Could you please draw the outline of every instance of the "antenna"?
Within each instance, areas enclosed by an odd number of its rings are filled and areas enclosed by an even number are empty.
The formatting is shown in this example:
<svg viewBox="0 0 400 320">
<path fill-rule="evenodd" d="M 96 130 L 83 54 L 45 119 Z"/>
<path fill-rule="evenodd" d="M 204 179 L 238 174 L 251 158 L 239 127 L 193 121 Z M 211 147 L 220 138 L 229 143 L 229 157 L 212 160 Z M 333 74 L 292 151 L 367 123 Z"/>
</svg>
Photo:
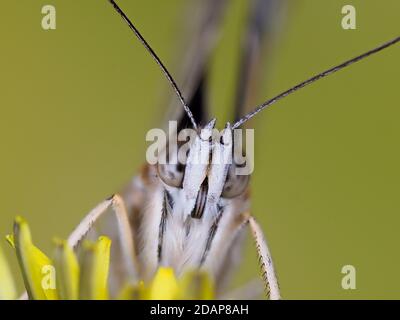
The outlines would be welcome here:
<svg viewBox="0 0 400 320">
<path fill-rule="evenodd" d="M 178 97 L 195 130 L 198 128 L 195 120 L 192 113 L 185 100 L 177 84 L 161 60 L 157 55 L 138 30 L 122 10 L 116 3 L 114 0 L 107 0 L 112 4 L 114 8 L 128 25 L 130 29 L 134 32 L 135 35 L 152 57 L 159 66 Z"/>
<path fill-rule="evenodd" d="M 280 94 L 269 100 L 268 100 L 257 107 L 252 111 L 237 121 L 232 127 L 232 129 L 238 128 L 247 121 L 252 118 L 257 114 L 268 107 L 274 104 L 278 101 L 297 91 L 302 88 L 320 79 L 332 74 L 361 60 L 393 45 L 400 41 L 400 37 L 397 37 L 392 40 L 381 45 L 367 52 L 355 57 L 327 70 L 312 77 L 283 92 Z"/>
</svg>

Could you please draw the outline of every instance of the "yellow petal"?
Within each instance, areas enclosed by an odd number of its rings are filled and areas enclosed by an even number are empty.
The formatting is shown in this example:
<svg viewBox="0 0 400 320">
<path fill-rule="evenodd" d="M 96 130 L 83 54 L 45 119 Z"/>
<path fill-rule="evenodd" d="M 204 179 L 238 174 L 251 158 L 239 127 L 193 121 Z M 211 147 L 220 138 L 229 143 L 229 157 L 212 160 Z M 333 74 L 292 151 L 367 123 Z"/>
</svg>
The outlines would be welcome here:
<svg viewBox="0 0 400 320">
<path fill-rule="evenodd" d="M 106 237 L 100 237 L 96 243 L 88 242 L 83 243 L 83 263 L 81 269 L 80 294 L 80 299 L 89 300 L 101 300 L 108 299 L 108 281 L 110 258 L 110 254 L 111 240 Z"/>
<path fill-rule="evenodd" d="M 125 286 L 117 296 L 117 300 L 139 300 L 144 298 L 145 289 L 144 288 L 144 283 L 141 281 L 139 284 L 135 285 L 129 285 Z"/>
<path fill-rule="evenodd" d="M 14 235 L 15 247 L 19 264 L 21 269 L 26 290 L 30 299 L 57 299 L 55 267 L 54 267 L 51 260 L 41 251 L 33 245 L 29 227 L 26 221 L 21 217 L 16 217 L 14 225 Z"/>
<path fill-rule="evenodd" d="M 209 300 L 214 299 L 214 287 L 213 282 L 208 273 L 204 271 L 190 271 L 185 273 L 179 281 L 179 299 L 202 300 Z"/>
<path fill-rule="evenodd" d="M 16 299 L 17 294 L 16 291 L 14 282 L 8 265 L 0 246 L 0 300 L 11 300 Z"/>
<path fill-rule="evenodd" d="M 176 299 L 178 294 L 178 284 L 172 268 L 160 267 L 158 270 L 149 287 L 146 294 L 146 298 L 150 300 L 167 300 Z"/>
<path fill-rule="evenodd" d="M 79 297 L 79 279 L 80 271 L 78 262 L 75 254 L 72 249 L 65 240 L 54 239 L 56 246 L 54 257 L 54 264 L 56 269 L 57 289 L 59 294 L 59 298 L 65 300 L 77 300 Z"/>
<path fill-rule="evenodd" d="M 12 234 L 8 235 L 6 235 L 6 238 L 5 236 L 7 242 L 9 243 L 11 247 L 15 249 L 14 235 Z"/>
</svg>

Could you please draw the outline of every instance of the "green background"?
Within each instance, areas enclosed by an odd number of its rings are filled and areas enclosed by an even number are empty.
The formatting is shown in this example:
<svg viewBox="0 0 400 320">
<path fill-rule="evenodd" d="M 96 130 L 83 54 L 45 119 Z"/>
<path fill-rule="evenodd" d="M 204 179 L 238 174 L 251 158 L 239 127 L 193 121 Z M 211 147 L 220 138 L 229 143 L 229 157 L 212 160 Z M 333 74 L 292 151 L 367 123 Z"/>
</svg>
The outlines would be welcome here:
<svg viewBox="0 0 400 320">
<path fill-rule="evenodd" d="M 52 236 L 65 237 L 88 211 L 100 201 L 116 191 L 134 174 L 145 158 L 145 135 L 148 129 L 160 126 L 171 92 L 160 71 L 106 1 L 50 0 L 18 0 L 3 2 L 0 13 L 0 195 L 0 235 L 11 232 L 13 216 L 21 214 L 30 222 L 35 242 L 47 252 L 51 252 Z M 255 121 L 256 147 L 255 171 L 252 182 L 253 213 L 262 223 L 272 250 L 284 298 L 326 299 L 333 298 L 400 298 L 400 258 L 399 147 L 399 49 L 398 45 L 298 92 L 261 114 Z M 270 56 L 256 102 L 261 101 L 324 69 L 371 48 L 398 35 L 400 4 L 398 0 L 375 1 L 308 0 L 292 1 L 282 33 Z M 182 56 L 186 0 L 138 1 L 119 0 L 120 4 L 160 55 L 173 74 L 177 74 Z M 233 0 L 226 21 L 225 32 L 213 61 L 211 101 L 221 128 L 229 107 L 233 104 L 239 34 L 246 8 L 246 0 Z M 242 267 L 234 282 L 239 284 L 258 275 L 252 242 L 248 241 Z M 57 30 L 44 32 L 41 27 L 41 7 L 51 3 L 57 8 Z M 357 30 L 342 30 L 341 25 L 341 7 L 351 3 L 357 8 Z M 355 265 L 357 272 L 357 290 L 341 289 L 341 267 L 348 264 Z M 3 246 L 16 271 L 17 266 L 10 248 Z"/>
</svg>

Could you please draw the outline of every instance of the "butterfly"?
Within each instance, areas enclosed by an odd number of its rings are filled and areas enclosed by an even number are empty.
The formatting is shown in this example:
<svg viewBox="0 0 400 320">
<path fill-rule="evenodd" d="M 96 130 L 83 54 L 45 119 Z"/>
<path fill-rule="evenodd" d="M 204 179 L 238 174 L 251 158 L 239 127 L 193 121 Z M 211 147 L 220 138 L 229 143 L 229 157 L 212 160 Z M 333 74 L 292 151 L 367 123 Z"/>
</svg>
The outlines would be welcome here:
<svg viewBox="0 0 400 320">
<path fill-rule="evenodd" d="M 400 41 L 400 36 L 394 39 L 316 75 L 310 78 L 255 107 L 252 111 L 246 113 L 245 102 L 251 93 L 255 70 L 262 57 L 261 52 L 262 42 L 270 30 L 269 22 L 273 16 L 279 1 L 267 0 L 251 0 L 240 70 L 240 84 L 234 109 L 234 122 L 226 124 L 220 139 L 210 139 L 209 133 L 215 126 L 215 120 L 209 117 L 204 96 L 206 92 L 206 64 L 217 40 L 220 21 L 229 2 L 225 0 L 215 1 L 209 0 L 200 2 L 198 27 L 189 54 L 184 94 L 162 61 L 132 22 L 114 0 L 108 0 L 158 65 L 173 89 L 180 103 L 176 113 L 171 119 L 176 120 L 176 134 L 190 128 L 195 134 L 187 149 L 187 157 L 184 163 L 170 157 L 164 162 L 144 165 L 140 173 L 119 193 L 103 201 L 86 216 L 68 238 L 69 244 L 78 251 L 83 239 L 96 238 L 100 235 L 106 235 L 112 239 L 110 274 L 109 284 L 111 293 L 119 291 L 124 283 L 150 280 L 159 266 L 172 267 L 178 276 L 187 270 L 196 269 L 205 270 L 215 282 L 217 294 L 221 294 L 237 264 L 246 227 L 251 230 L 259 260 L 267 295 L 272 299 L 280 299 L 281 295 L 270 251 L 261 227 L 250 212 L 249 174 L 237 174 L 242 165 L 232 160 L 234 152 L 233 132 L 243 126 L 258 113 L 298 90 L 384 49 Z M 220 154 L 226 155 L 231 161 L 219 163 L 213 161 Z M 168 139 L 164 146 L 164 151 L 169 149 L 172 141 Z M 196 159 L 206 160 L 199 163 Z"/>
</svg>

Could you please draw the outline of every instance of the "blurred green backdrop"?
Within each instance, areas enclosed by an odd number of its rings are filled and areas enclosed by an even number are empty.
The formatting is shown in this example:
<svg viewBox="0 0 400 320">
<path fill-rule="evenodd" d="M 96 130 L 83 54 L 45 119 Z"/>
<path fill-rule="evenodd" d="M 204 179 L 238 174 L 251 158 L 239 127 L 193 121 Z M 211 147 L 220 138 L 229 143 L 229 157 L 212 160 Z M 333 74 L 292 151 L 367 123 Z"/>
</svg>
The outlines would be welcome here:
<svg viewBox="0 0 400 320">
<path fill-rule="evenodd" d="M 0 235 L 11 232 L 13 216 L 20 214 L 29 219 L 36 243 L 47 252 L 51 252 L 51 239 L 54 235 L 65 237 L 88 211 L 100 201 L 117 190 L 133 175 L 144 160 L 146 130 L 160 125 L 170 90 L 160 71 L 106 1 L 18 0 L 3 3 L 0 15 L 0 104 L 1 108 L 0 127 Z M 256 159 L 253 180 L 253 212 L 262 223 L 272 249 L 284 298 L 326 299 L 333 298 L 400 298 L 399 214 L 400 154 L 398 143 L 400 137 L 398 92 L 400 47 L 396 46 L 299 92 L 259 116 L 256 121 Z M 291 1 L 284 29 L 269 61 L 257 101 L 261 101 L 318 72 L 398 35 L 400 4 L 399 0 L 328 0 Z M 120 4 L 134 21 L 175 75 L 179 69 L 187 0 L 137 1 L 119 0 Z M 211 100 L 220 125 L 233 101 L 239 36 L 247 0 L 232 0 L 232 6 L 227 16 L 225 32 L 213 63 Z M 248 242 L 242 268 L 234 281 L 238 284 L 257 275 L 258 271 L 252 243 Z M 51 3 L 57 8 L 57 30 L 44 32 L 41 27 L 41 7 Z M 357 268 L 357 290 L 344 291 L 341 287 L 341 267 L 348 263 Z M 351 3 L 357 8 L 357 30 L 342 30 L 341 25 L 341 7 Z M 10 248 L 5 248 L 13 267 L 18 268 Z"/>
</svg>

